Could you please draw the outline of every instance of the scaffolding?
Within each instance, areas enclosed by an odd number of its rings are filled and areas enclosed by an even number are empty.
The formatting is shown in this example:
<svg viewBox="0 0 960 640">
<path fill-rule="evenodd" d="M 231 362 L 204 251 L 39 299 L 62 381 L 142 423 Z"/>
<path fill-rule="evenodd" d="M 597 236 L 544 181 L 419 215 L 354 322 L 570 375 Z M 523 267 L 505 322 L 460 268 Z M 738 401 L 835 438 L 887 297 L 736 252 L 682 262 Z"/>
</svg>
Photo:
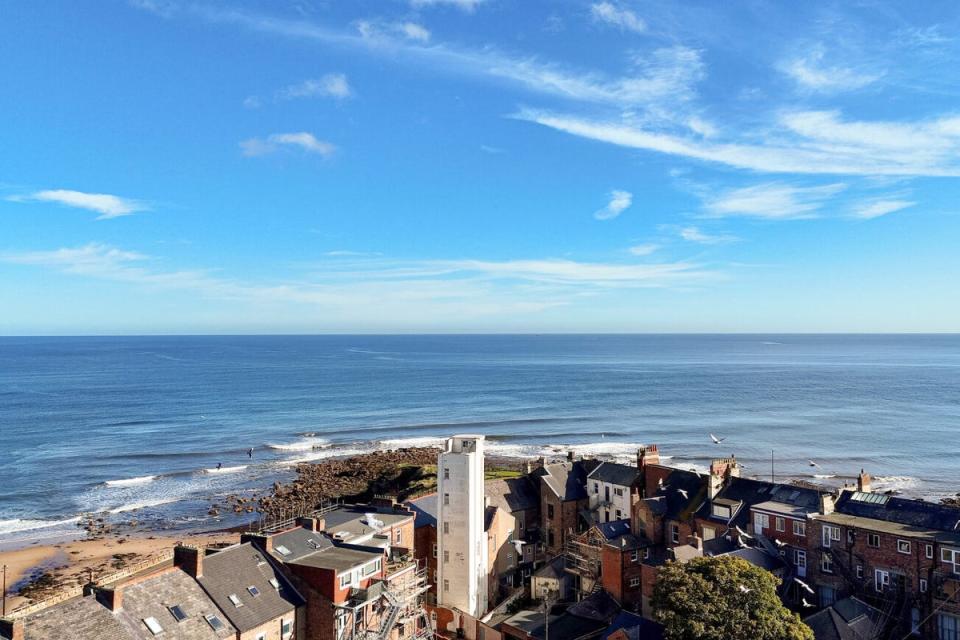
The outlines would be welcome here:
<svg viewBox="0 0 960 640">
<path fill-rule="evenodd" d="M 605 540 L 594 528 L 581 535 L 567 539 L 564 550 L 564 564 L 565 571 L 576 576 L 576 586 L 579 600 L 597 591 L 600 585 L 602 561 L 602 547 Z"/>
<path fill-rule="evenodd" d="M 411 564 L 409 569 L 401 570 L 386 578 L 375 582 L 365 589 L 355 589 L 346 603 L 335 605 L 337 618 L 337 640 L 390 640 L 396 628 L 402 629 L 396 636 L 408 640 L 427 640 L 435 635 L 424 607 L 424 594 L 430 589 L 426 567 L 420 567 Z"/>
</svg>

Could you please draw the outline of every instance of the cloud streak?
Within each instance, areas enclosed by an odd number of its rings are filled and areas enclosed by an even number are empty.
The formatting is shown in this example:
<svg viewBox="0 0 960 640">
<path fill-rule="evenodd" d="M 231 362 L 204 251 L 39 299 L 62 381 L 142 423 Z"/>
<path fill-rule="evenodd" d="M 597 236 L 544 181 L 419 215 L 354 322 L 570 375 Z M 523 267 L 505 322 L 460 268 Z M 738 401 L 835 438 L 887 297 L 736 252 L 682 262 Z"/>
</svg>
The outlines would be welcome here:
<svg viewBox="0 0 960 640">
<path fill-rule="evenodd" d="M 645 150 L 763 173 L 960 177 L 960 118 L 951 116 L 925 122 L 914 123 L 843 121 L 836 112 L 799 112 L 784 114 L 781 118 L 785 133 L 746 132 L 742 135 L 752 142 L 716 142 L 643 128 L 624 122 L 526 109 L 512 117 L 576 136 L 628 148 Z"/>
<path fill-rule="evenodd" d="M 309 79 L 297 84 L 291 85 L 277 92 L 277 99 L 282 100 L 288 100 L 311 97 L 330 97 L 338 99 L 346 99 L 354 94 L 345 74 L 339 73 L 324 74 L 320 79 Z"/>
<path fill-rule="evenodd" d="M 617 217 L 631 206 L 633 197 L 630 192 L 622 190 L 614 190 L 610 192 L 610 198 L 607 205 L 593 214 L 597 220 L 609 220 Z"/>
<path fill-rule="evenodd" d="M 858 90 L 874 83 L 882 77 L 883 73 L 870 73 L 843 66 L 830 66 L 824 63 L 825 51 L 822 46 L 816 46 L 810 52 L 803 56 L 796 57 L 784 62 L 780 66 L 781 70 L 804 89 L 822 93 L 829 93 Z"/>
<path fill-rule="evenodd" d="M 294 133 L 280 133 L 272 134 L 265 138 L 251 138 L 240 142 L 241 150 L 244 156 L 255 157 L 273 154 L 284 148 L 296 148 L 308 153 L 328 157 L 335 153 L 337 147 L 331 143 L 317 139 L 313 134 L 306 132 L 298 132 Z"/>
<path fill-rule="evenodd" d="M 871 219 L 879 217 L 914 206 L 916 202 L 897 199 L 881 199 L 862 203 L 854 207 L 853 212 L 854 217 L 862 219 Z"/>
<path fill-rule="evenodd" d="M 146 205 L 138 201 L 109 194 L 91 193 L 62 189 L 38 191 L 27 195 L 11 196 L 8 200 L 20 202 L 51 202 L 65 206 L 93 211 L 99 213 L 97 220 L 110 219 L 129 215 L 149 209 Z"/>
<path fill-rule="evenodd" d="M 591 5 L 591 15 L 595 21 L 605 23 L 616 27 L 625 31 L 631 31 L 637 33 L 642 33 L 646 31 L 646 24 L 633 12 L 628 9 L 619 7 L 610 2 L 598 2 Z"/>
<path fill-rule="evenodd" d="M 846 186 L 843 182 L 815 187 L 799 187 L 778 183 L 766 183 L 758 185 L 725 191 L 721 194 L 708 198 L 704 205 L 704 213 L 709 217 L 724 217 L 739 216 L 769 219 L 792 219 L 817 217 L 816 211 L 822 207 L 828 199 L 844 190 Z"/>
</svg>

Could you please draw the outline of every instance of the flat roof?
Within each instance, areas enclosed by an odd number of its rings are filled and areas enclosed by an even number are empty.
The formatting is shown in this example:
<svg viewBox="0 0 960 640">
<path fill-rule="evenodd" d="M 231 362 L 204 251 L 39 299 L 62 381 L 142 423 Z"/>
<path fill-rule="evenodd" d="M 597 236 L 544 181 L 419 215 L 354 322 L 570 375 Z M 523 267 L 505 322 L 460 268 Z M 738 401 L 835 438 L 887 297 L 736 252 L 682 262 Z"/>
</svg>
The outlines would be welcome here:
<svg viewBox="0 0 960 640">
<path fill-rule="evenodd" d="M 816 520 L 842 526 L 850 526 L 903 537 L 929 539 L 954 545 L 960 545 L 960 531 L 952 533 L 929 528 L 877 519 L 834 512 L 827 515 L 815 515 Z"/>
<path fill-rule="evenodd" d="M 313 567 L 332 570 L 341 573 L 367 563 L 383 556 L 383 554 L 375 551 L 369 551 L 347 547 L 332 547 L 297 559 L 288 563 L 292 565 Z"/>
</svg>

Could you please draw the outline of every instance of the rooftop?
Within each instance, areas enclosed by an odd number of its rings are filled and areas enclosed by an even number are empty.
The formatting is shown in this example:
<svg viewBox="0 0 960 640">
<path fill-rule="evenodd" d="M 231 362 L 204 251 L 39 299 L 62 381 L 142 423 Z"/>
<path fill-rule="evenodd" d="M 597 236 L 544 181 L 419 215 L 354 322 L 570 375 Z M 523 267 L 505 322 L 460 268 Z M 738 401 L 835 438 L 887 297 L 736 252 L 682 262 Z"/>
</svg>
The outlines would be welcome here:
<svg viewBox="0 0 960 640">
<path fill-rule="evenodd" d="M 223 613 L 192 577 L 180 569 L 169 569 L 150 577 L 122 587 L 122 607 L 113 615 L 128 633 L 127 637 L 139 640 L 152 640 L 165 631 L 163 637 L 174 637 L 185 640 L 217 640 L 236 636 L 236 631 Z M 215 616 L 222 622 L 222 627 L 216 631 L 205 616 Z M 154 633 L 148 626 L 147 620 L 152 618 L 162 631 Z M 173 607 L 178 607 L 184 616 L 180 621 Z"/>
<path fill-rule="evenodd" d="M 843 491 L 836 503 L 833 514 L 817 517 L 826 521 L 868 528 L 904 536 L 930 538 L 951 544 L 960 544 L 960 509 L 923 501 L 855 491 Z"/>
<path fill-rule="evenodd" d="M 539 509 L 540 505 L 540 497 L 537 487 L 532 479 L 528 475 L 515 478 L 489 480 L 485 484 L 485 495 L 490 498 L 491 504 L 513 514 L 514 512 Z"/>
<path fill-rule="evenodd" d="M 360 544 L 368 541 L 374 536 L 380 533 L 381 529 L 391 527 L 413 518 L 414 514 L 389 508 L 368 506 L 343 506 L 327 512 L 323 517 L 325 532 L 339 541 Z"/>
<path fill-rule="evenodd" d="M 621 486 L 629 487 L 634 485 L 640 478 L 640 473 L 637 467 L 611 462 L 603 462 L 588 475 L 589 480 L 603 482 Z"/>
<path fill-rule="evenodd" d="M 593 460 L 579 460 L 577 461 L 569 461 L 544 465 L 538 472 L 544 483 L 552 493 L 564 501 L 578 500 L 587 498 L 586 479 L 589 473 L 599 464 Z"/>
<path fill-rule="evenodd" d="M 432 493 L 407 502 L 407 506 L 414 512 L 415 518 L 415 528 L 420 528 L 424 526 L 431 526 L 436 527 L 438 510 L 438 497 L 436 493 Z"/>
<path fill-rule="evenodd" d="M 859 640 L 863 638 L 875 638 L 877 632 L 882 629 L 883 614 L 873 607 L 854 597 L 848 597 L 821 611 L 806 618 L 802 621 L 813 630 L 816 640 Z"/>
<path fill-rule="evenodd" d="M 202 587 L 241 633 L 285 615 L 292 616 L 295 609 L 305 603 L 301 596 L 268 559 L 249 543 L 245 543 L 227 548 L 205 557 L 203 561 L 203 575 L 199 580 Z M 242 605 L 237 606 L 229 599 L 232 594 Z"/>
<path fill-rule="evenodd" d="M 64 629 L 69 629 L 76 635 L 73 637 L 95 640 L 127 640 L 131 637 L 126 630 L 109 611 L 91 596 L 74 599 L 42 610 L 24 619 L 25 640 L 64 640 Z"/>
</svg>

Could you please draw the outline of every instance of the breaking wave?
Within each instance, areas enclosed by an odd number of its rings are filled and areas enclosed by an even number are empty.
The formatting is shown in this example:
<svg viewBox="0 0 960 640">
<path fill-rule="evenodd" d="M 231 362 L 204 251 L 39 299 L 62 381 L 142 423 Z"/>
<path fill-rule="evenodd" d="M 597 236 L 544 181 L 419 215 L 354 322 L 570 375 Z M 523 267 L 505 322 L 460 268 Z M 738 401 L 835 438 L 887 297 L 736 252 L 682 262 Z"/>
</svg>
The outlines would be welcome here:
<svg viewBox="0 0 960 640">
<path fill-rule="evenodd" d="M 105 485 L 115 487 L 119 487 L 132 486 L 150 483 L 156 479 L 157 475 L 146 475 L 148 476 L 135 477 L 126 479 L 114 480 L 109 480 L 105 482 Z"/>
</svg>

